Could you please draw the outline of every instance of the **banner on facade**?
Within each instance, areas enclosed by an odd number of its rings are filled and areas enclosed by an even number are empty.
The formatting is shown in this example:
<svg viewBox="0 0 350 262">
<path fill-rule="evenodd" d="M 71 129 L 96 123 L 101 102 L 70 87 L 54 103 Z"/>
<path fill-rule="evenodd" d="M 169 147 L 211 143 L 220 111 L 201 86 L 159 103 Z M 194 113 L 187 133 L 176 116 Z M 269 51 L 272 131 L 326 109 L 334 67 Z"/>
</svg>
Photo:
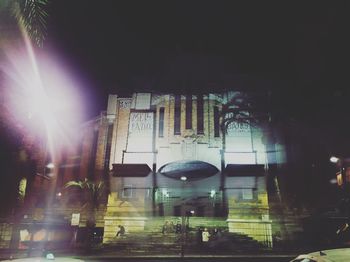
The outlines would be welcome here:
<svg viewBox="0 0 350 262">
<path fill-rule="evenodd" d="M 232 122 L 227 127 L 227 135 L 226 140 L 227 146 L 226 144 L 227 151 L 231 151 L 232 150 L 236 152 L 251 152 L 253 151 L 252 144 L 252 137 L 251 128 L 249 124 L 248 123 L 244 123 Z"/>
<path fill-rule="evenodd" d="M 130 112 L 128 140 L 127 143 L 127 152 L 152 152 L 153 148 L 153 134 L 154 116 L 154 112 L 146 111 L 147 112 L 142 111 Z"/>
</svg>

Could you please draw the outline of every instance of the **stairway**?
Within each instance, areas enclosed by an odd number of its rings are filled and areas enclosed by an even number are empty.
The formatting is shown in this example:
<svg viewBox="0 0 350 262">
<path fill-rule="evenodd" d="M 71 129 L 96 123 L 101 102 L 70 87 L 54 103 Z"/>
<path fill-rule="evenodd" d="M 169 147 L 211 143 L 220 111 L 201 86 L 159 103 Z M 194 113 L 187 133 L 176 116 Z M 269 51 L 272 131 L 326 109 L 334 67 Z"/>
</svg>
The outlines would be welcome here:
<svg viewBox="0 0 350 262">
<path fill-rule="evenodd" d="M 252 252 L 256 253 L 264 250 L 263 245 L 249 237 L 245 235 L 225 232 L 218 238 L 210 240 L 208 243 L 202 244 L 198 242 L 198 236 L 196 232 L 191 231 L 186 234 L 184 241 L 181 234 L 170 233 L 166 234 L 145 232 L 131 233 L 124 236 L 116 238 L 113 242 L 103 245 L 104 252 L 113 252 L 122 255 L 179 255 L 181 251 L 182 246 L 186 255 L 197 254 L 232 254 Z"/>
</svg>

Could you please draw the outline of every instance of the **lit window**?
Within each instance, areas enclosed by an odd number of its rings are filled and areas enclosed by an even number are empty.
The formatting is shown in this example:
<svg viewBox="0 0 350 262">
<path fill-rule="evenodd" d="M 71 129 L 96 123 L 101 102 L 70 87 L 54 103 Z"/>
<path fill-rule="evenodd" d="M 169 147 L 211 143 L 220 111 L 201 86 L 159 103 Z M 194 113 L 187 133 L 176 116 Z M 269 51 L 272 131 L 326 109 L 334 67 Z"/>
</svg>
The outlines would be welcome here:
<svg viewBox="0 0 350 262">
<path fill-rule="evenodd" d="M 159 137 L 163 137 L 164 135 L 164 107 L 160 107 L 159 112 Z"/>
<path fill-rule="evenodd" d="M 242 199 L 245 200 L 252 200 L 253 198 L 253 190 L 251 189 L 242 189 Z"/>
</svg>

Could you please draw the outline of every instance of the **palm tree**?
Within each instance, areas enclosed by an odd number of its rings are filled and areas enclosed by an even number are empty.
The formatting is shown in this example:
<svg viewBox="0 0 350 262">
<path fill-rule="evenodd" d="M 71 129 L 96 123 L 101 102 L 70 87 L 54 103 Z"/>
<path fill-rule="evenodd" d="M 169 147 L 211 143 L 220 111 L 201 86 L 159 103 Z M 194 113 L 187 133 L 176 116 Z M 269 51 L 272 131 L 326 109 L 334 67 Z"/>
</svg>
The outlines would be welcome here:
<svg viewBox="0 0 350 262">
<path fill-rule="evenodd" d="M 220 116 L 220 126 L 222 134 L 221 166 L 221 187 L 223 195 L 223 205 L 226 209 L 226 193 L 224 189 L 225 185 L 225 176 L 223 171 L 226 165 L 225 161 L 226 143 L 226 137 L 229 127 L 232 123 L 245 124 L 251 126 L 261 126 L 266 122 L 268 114 L 267 115 L 266 105 L 261 98 L 259 98 L 252 94 L 244 93 L 240 92 L 234 94 L 226 103 L 222 105 Z M 225 209 L 224 212 L 228 212 Z"/>
<path fill-rule="evenodd" d="M 28 34 L 31 39 L 35 43 L 39 46 L 42 46 L 44 40 L 46 35 L 46 20 L 48 16 L 46 9 L 46 7 L 50 0 L 0 0 L 0 14 L 8 17 L 5 19 L 15 18 L 20 28 L 23 28 Z"/>
<path fill-rule="evenodd" d="M 65 188 L 77 187 L 83 192 L 84 196 L 84 203 L 81 209 L 86 209 L 87 215 L 86 225 L 88 237 L 86 239 L 86 247 L 89 248 L 91 243 L 91 241 L 93 234 L 93 230 L 96 224 L 96 214 L 99 206 L 104 196 L 105 191 L 105 187 L 104 182 L 100 181 L 92 181 L 85 178 L 84 180 L 80 181 L 70 181 L 66 183 Z"/>
</svg>

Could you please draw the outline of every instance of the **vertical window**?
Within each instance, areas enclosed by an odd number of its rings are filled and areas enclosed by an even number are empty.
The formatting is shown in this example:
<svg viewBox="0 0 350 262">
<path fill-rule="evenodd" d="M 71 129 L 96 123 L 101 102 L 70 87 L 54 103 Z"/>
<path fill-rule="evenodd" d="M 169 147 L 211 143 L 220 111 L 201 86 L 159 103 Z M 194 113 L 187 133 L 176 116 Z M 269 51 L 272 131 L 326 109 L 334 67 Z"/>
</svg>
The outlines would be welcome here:
<svg viewBox="0 0 350 262">
<path fill-rule="evenodd" d="M 186 95 L 186 129 L 192 129 L 192 95 Z"/>
<path fill-rule="evenodd" d="M 111 151 L 112 138 L 113 132 L 113 124 L 109 124 L 108 127 L 107 136 L 107 140 L 105 152 L 104 170 L 107 171 L 109 170 L 110 157 Z"/>
<path fill-rule="evenodd" d="M 203 115 L 204 117 L 203 110 L 203 95 L 198 95 L 197 98 L 197 134 L 204 134 L 204 128 Z"/>
<path fill-rule="evenodd" d="M 177 205 L 178 206 L 174 206 L 173 209 L 173 215 L 177 217 L 181 216 L 181 206 Z"/>
<path fill-rule="evenodd" d="M 242 189 L 242 199 L 245 200 L 252 200 L 253 198 L 253 190 L 251 189 Z"/>
<path fill-rule="evenodd" d="M 160 107 L 159 112 L 159 137 L 163 137 L 164 135 L 164 107 Z"/>
<path fill-rule="evenodd" d="M 179 95 L 175 95 L 175 100 L 174 117 L 174 134 L 176 135 L 180 135 L 181 133 L 181 96 Z"/>
<path fill-rule="evenodd" d="M 164 204 L 163 203 L 159 203 L 158 206 L 158 215 L 160 216 L 164 216 Z"/>
<path fill-rule="evenodd" d="M 122 193 L 122 197 L 125 198 L 131 198 L 133 197 L 133 193 L 132 186 L 130 185 L 126 185 L 128 186 L 124 186 Z"/>
<path fill-rule="evenodd" d="M 220 122 L 219 112 L 219 108 L 216 106 L 214 106 L 214 137 L 220 137 L 220 127 L 219 120 Z"/>
</svg>

